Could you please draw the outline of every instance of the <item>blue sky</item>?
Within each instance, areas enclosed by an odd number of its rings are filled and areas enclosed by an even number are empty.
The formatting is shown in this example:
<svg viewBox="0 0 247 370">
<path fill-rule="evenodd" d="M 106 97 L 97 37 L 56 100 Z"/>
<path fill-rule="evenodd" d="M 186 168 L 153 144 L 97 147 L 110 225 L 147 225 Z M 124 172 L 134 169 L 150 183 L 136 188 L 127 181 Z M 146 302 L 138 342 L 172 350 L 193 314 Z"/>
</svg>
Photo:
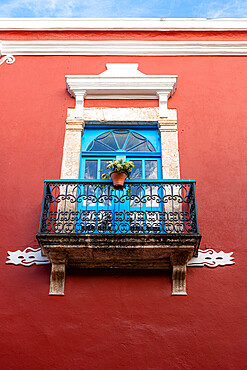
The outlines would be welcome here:
<svg viewBox="0 0 247 370">
<path fill-rule="evenodd" d="M 36 18 L 51 17 L 66 17 L 71 18 L 75 17 L 96 18 L 104 17 L 107 18 L 137 17 L 144 18 L 210 18 L 232 18 L 230 17 L 240 18 L 247 17 L 247 0 L 154 0 L 0 0 L 0 18 L 17 17 L 32 17 Z"/>
</svg>

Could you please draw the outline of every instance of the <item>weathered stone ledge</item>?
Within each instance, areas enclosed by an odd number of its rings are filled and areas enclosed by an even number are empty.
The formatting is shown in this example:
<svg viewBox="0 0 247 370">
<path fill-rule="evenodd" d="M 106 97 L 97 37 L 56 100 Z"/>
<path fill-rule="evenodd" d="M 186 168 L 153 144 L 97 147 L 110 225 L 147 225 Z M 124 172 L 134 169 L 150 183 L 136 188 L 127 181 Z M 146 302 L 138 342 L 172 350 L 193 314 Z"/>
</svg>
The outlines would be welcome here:
<svg viewBox="0 0 247 370">
<path fill-rule="evenodd" d="M 65 271 L 65 267 L 96 268 L 115 268 L 138 269 L 173 269 L 173 295 L 186 295 L 186 264 L 192 257 L 197 255 L 201 237 L 199 234 L 191 235 L 187 234 L 147 234 L 143 235 L 137 234 L 73 234 L 69 235 L 61 234 L 38 234 L 37 237 L 42 251 L 42 255 L 50 259 L 52 264 L 50 291 L 50 295 L 64 295 Z"/>
</svg>

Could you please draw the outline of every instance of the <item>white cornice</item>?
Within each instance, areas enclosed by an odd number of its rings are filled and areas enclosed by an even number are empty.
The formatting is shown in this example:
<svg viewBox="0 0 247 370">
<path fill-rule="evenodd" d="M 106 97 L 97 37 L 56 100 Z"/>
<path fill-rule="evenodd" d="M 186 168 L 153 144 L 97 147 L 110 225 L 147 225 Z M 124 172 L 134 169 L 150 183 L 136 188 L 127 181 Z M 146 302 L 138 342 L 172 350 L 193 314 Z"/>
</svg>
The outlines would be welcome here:
<svg viewBox="0 0 247 370">
<path fill-rule="evenodd" d="M 177 76 L 173 75 L 146 75 L 138 70 L 138 64 L 127 63 L 123 64 L 118 63 L 112 64 L 110 63 L 106 65 L 107 70 L 98 75 L 73 75 L 65 76 L 67 88 L 69 92 L 76 100 L 76 113 L 77 117 L 81 116 L 83 111 L 84 101 L 88 94 L 92 99 L 94 95 L 103 99 L 107 96 L 113 96 L 117 99 L 122 99 L 127 97 L 131 97 L 137 99 L 146 96 L 150 98 L 155 98 L 159 97 L 159 111 L 161 117 L 166 117 L 167 113 L 167 99 L 172 96 L 176 88 Z"/>
<path fill-rule="evenodd" d="M 220 31 L 230 31 L 247 30 L 247 19 L 243 18 L 213 19 L 202 19 L 198 18 L 192 19 L 187 18 L 185 19 L 181 18 L 177 19 L 169 18 L 89 18 L 35 18 L 0 18 L 0 30 L 11 31 L 11 30 L 26 31 L 59 31 L 74 30 L 78 31 L 91 30 L 131 31 L 135 30 L 140 31 Z"/>
<path fill-rule="evenodd" d="M 98 75 L 69 75 L 65 76 L 67 88 L 71 95 L 75 97 L 83 94 L 85 98 L 88 95 L 92 96 L 95 95 L 99 96 L 100 95 L 104 96 L 105 94 L 110 95 L 141 95 L 141 96 L 146 95 L 157 97 L 157 93 L 161 91 L 167 94 L 168 99 L 174 92 L 176 88 L 177 75 L 146 75 L 138 70 L 138 64 L 134 63 L 107 63 L 105 71 Z"/>
<path fill-rule="evenodd" d="M 247 55 L 247 41 L 4 41 L 0 42 L 0 48 L 2 55 L 128 55 L 153 56 L 208 55 Z"/>
</svg>

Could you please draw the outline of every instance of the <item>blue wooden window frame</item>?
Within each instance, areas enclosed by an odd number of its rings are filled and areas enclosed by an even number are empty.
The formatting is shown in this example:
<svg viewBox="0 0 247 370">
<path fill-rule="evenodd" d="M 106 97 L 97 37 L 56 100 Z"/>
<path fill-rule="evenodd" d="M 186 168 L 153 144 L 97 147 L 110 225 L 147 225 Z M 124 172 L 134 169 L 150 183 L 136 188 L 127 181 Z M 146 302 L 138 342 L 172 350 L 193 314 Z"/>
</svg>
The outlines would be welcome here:
<svg viewBox="0 0 247 370">
<path fill-rule="evenodd" d="M 148 160 L 157 159 L 157 170 L 158 179 L 162 179 L 161 156 L 161 147 L 160 138 L 157 127 L 152 126 L 140 127 L 119 126 L 109 127 L 106 126 L 102 127 L 85 127 L 84 135 L 82 136 L 81 149 L 81 159 L 80 164 L 79 179 L 83 178 L 85 171 L 85 161 L 91 159 L 98 159 L 97 172 L 97 179 L 100 179 L 100 174 L 99 170 L 100 164 L 100 160 L 110 159 L 108 160 L 123 158 L 126 160 L 139 160 L 137 159 Z M 118 130 L 124 130 L 129 131 L 129 136 L 132 132 L 143 136 L 147 141 L 149 141 L 155 150 L 150 152 L 127 151 L 121 150 L 91 151 L 87 151 L 93 141 L 103 134 L 107 132 L 112 132 Z M 143 168 L 143 175 L 145 172 Z"/>
</svg>

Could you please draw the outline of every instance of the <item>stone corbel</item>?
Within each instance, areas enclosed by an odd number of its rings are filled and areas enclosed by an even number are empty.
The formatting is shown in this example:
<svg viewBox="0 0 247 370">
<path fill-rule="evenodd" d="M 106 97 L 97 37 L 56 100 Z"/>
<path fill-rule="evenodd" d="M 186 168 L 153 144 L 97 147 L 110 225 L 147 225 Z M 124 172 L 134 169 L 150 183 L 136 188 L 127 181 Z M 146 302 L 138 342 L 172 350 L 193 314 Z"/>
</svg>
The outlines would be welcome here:
<svg viewBox="0 0 247 370">
<path fill-rule="evenodd" d="M 173 269 L 172 276 L 172 284 L 173 282 L 172 291 L 172 295 L 187 295 L 186 288 L 186 267 L 187 263 L 192 256 L 192 253 L 188 251 L 176 251 L 171 254 L 170 259 L 171 264 Z"/>
<path fill-rule="evenodd" d="M 49 257 L 52 263 L 50 279 L 50 288 L 49 295 L 57 295 L 62 296 L 64 295 L 65 277 L 65 271 L 66 267 L 67 255 L 62 253 L 63 254 L 56 254 L 50 253 Z"/>
</svg>

